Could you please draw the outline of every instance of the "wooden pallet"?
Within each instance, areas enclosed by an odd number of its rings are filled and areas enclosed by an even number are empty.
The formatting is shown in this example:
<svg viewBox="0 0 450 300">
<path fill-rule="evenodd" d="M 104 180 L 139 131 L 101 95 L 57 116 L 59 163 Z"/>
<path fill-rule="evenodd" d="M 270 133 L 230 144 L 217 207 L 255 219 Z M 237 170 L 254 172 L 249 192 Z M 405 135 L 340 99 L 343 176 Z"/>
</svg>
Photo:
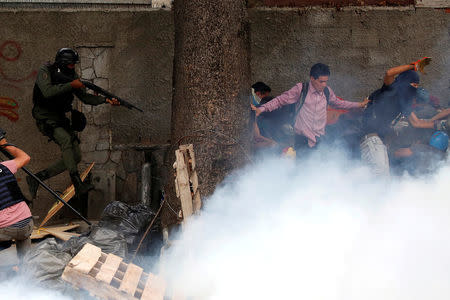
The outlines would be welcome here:
<svg viewBox="0 0 450 300">
<path fill-rule="evenodd" d="M 165 282 L 159 277 L 150 273 L 144 273 L 142 268 L 133 264 L 127 264 L 123 262 L 121 257 L 111 254 L 103 253 L 100 248 L 90 244 L 86 244 L 82 249 L 69 263 L 66 267 L 62 275 L 62 279 L 79 288 L 85 289 L 91 296 L 103 299 L 163 300 L 166 288 Z"/>
<path fill-rule="evenodd" d="M 178 150 L 175 151 L 176 161 L 173 166 L 176 172 L 175 184 L 176 194 L 179 199 L 180 197 L 183 219 L 185 220 L 193 214 L 198 213 L 201 208 L 201 202 L 200 193 L 198 187 L 198 178 L 196 170 L 196 165 L 194 152 L 192 143 L 187 145 L 180 145 Z"/>
</svg>

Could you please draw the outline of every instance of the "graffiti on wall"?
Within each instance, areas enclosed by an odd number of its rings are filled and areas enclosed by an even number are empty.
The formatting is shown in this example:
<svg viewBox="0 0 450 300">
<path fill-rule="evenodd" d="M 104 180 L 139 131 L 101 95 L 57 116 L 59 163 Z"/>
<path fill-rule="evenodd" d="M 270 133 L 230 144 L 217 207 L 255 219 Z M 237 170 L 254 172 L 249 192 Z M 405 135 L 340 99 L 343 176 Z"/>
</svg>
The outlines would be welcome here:
<svg viewBox="0 0 450 300">
<path fill-rule="evenodd" d="M 22 53 L 22 48 L 18 42 L 10 40 L 0 42 L 0 61 L 9 62 L 14 62 L 18 61 Z M 38 71 L 34 70 L 24 77 L 20 78 L 13 77 L 8 75 L 3 69 L 0 63 L 0 86 L 4 86 L 8 89 L 13 89 L 17 91 L 22 92 L 21 84 L 24 82 L 35 78 Z M 9 119 L 10 121 L 15 122 L 20 118 L 17 112 L 18 106 L 18 102 L 13 98 L 9 96 L 4 96 L 0 95 L 0 116 L 3 116 Z"/>
</svg>

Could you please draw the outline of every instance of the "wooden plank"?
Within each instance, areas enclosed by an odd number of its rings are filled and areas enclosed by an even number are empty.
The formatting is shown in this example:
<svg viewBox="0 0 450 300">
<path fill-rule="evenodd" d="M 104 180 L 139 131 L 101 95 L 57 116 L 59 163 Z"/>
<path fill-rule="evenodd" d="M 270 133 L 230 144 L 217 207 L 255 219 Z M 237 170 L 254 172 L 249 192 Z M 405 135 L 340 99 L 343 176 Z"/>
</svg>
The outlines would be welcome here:
<svg viewBox="0 0 450 300">
<path fill-rule="evenodd" d="M 180 149 L 175 151 L 176 159 L 176 172 L 177 174 L 176 183 L 178 187 L 183 215 L 183 219 L 185 220 L 192 215 L 193 211 L 192 202 L 192 197 L 190 189 L 190 184 L 187 170 L 183 153 Z"/>
<path fill-rule="evenodd" d="M 186 145 L 180 145 L 179 148 L 180 150 L 185 151 L 186 151 L 190 160 L 190 161 L 193 171 L 196 167 L 195 157 L 194 153 L 193 144 L 188 144 Z"/>
<path fill-rule="evenodd" d="M 160 278 L 160 277 L 150 273 L 149 272 L 147 281 L 141 297 L 141 300 L 163 300 L 165 293 L 166 285 L 165 281 Z"/>
<path fill-rule="evenodd" d="M 50 208 L 46 216 L 39 226 L 39 228 L 43 227 L 63 206 L 64 205 L 62 202 L 58 201 Z M 70 185 L 64 192 L 61 198 L 68 203 L 75 194 L 74 186 Z M 95 163 L 96 162 L 94 162 L 89 165 L 89 167 L 84 170 L 80 176 L 80 177 L 83 182 L 93 167 Z"/>
<path fill-rule="evenodd" d="M 68 266 L 79 272 L 84 274 L 88 274 L 91 269 L 95 266 L 101 255 L 101 248 L 95 246 L 91 244 L 87 243 L 83 247 L 77 255 L 69 262 Z"/>
<path fill-rule="evenodd" d="M 119 290 L 123 291 L 128 294 L 133 296 L 139 283 L 140 278 L 143 272 L 143 269 L 133 264 L 129 264 L 122 280 Z"/>
<path fill-rule="evenodd" d="M 55 237 L 64 241 L 66 241 L 70 239 L 71 237 L 75 237 L 80 236 L 80 234 L 72 232 L 68 232 L 60 231 L 55 229 L 51 229 L 48 228 L 43 230 L 47 232 L 51 235 L 55 236 Z"/>
<path fill-rule="evenodd" d="M 70 225 L 59 225 L 51 226 L 43 228 L 38 229 L 34 229 L 31 236 L 31 239 L 39 239 L 44 237 L 50 234 L 51 233 L 47 231 L 48 229 L 53 230 L 61 231 L 63 232 L 71 230 L 79 227 L 81 225 L 79 224 L 72 224 Z"/>
<path fill-rule="evenodd" d="M 96 297 L 100 299 L 113 299 L 136 300 L 135 297 L 124 293 L 104 282 L 97 280 L 93 277 L 89 275 L 81 273 L 67 265 L 62 275 L 62 279 L 81 289 L 88 291 L 91 296 Z"/>
<path fill-rule="evenodd" d="M 123 259 L 120 257 L 113 254 L 108 254 L 108 255 L 105 262 L 104 263 L 101 267 L 99 272 L 96 276 L 96 279 L 104 282 L 108 284 L 110 284 Z"/>
</svg>

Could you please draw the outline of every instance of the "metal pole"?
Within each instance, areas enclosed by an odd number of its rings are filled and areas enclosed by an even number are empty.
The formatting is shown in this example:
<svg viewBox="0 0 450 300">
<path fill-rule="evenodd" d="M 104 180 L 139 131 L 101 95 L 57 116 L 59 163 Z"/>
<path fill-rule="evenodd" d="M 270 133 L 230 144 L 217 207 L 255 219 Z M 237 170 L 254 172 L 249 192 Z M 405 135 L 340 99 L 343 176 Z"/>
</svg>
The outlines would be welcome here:
<svg viewBox="0 0 450 300">
<path fill-rule="evenodd" d="M 65 201 L 54 191 L 42 181 L 34 174 L 26 168 L 22 167 L 21 169 L 26 173 L 32 177 L 39 182 L 39 184 L 52 194 L 57 200 L 61 202 L 76 214 L 84 221 L 89 225 L 93 225 L 75 209 Z M 10 159 L 14 159 L 14 158 L 7 150 L 2 147 L 0 147 L 0 151 L 7 157 Z"/>
</svg>

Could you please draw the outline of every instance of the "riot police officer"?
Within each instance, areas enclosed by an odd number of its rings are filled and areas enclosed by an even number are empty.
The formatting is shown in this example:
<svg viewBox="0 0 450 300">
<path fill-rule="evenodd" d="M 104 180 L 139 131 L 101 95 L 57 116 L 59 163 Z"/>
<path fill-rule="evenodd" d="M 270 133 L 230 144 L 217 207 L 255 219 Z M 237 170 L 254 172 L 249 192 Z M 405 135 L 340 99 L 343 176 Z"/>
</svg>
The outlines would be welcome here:
<svg viewBox="0 0 450 300">
<path fill-rule="evenodd" d="M 86 124 L 86 119 L 82 113 L 72 109 L 72 103 L 74 99 L 74 95 L 85 104 L 96 105 L 107 103 L 114 105 L 119 105 L 118 99 L 108 99 L 87 93 L 85 88 L 79 77 L 75 71 L 75 66 L 79 61 L 79 56 L 77 52 L 70 48 L 63 48 L 58 50 L 54 63 L 47 63 L 40 67 L 34 87 L 33 94 L 33 106 L 32 113 L 39 131 L 57 144 L 61 148 L 62 158 L 47 168 L 35 174 L 42 180 L 50 178 L 68 170 L 77 195 L 86 195 L 89 190 L 93 188 L 93 185 L 81 181 L 78 171 L 77 165 L 81 160 L 80 142 L 75 132 L 83 130 Z M 38 186 L 37 181 L 30 177 L 27 177 L 27 181 L 32 198 L 35 199 Z M 66 113 L 71 113 L 71 119 L 66 117 Z"/>
</svg>

